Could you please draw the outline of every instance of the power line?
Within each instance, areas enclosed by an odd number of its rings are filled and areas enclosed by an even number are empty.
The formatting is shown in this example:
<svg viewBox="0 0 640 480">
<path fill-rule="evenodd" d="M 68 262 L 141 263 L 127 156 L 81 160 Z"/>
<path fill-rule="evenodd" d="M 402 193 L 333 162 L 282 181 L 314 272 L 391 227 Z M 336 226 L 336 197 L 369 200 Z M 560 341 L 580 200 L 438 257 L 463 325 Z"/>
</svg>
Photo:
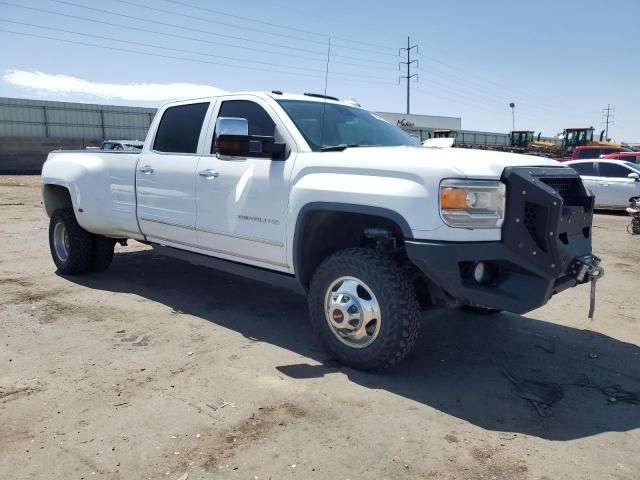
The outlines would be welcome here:
<svg viewBox="0 0 640 480">
<path fill-rule="evenodd" d="M 38 28 L 45 30 L 61 32 L 103 40 L 113 41 L 131 45 L 153 48 L 209 57 L 227 60 L 272 66 L 289 69 L 302 69 L 302 67 L 296 67 L 270 62 L 234 57 L 230 57 L 190 50 L 180 49 L 153 44 L 123 40 L 118 38 L 104 36 L 79 32 L 42 25 L 0 19 L 0 22 L 8 23 Z M 387 80 L 383 77 L 379 77 L 369 75 L 347 74 L 354 77 L 361 77 L 369 79 Z M 303 69 L 310 72 L 324 73 L 323 69 L 305 68 Z M 342 72 L 335 72 L 341 75 Z"/>
<path fill-rule="evenodd" d="M 435 58 L 420 53 L 419 56 L 424 59 L 428 59 L 432 61 L 440 64 L 448 68 L 459 72 L 467 76 L 477 79 L 485 83 L 491 84 L 499 88 L 507 93 L 511 92 L 512 95 L 523 96 L 520 92 L 512 87 L 470 72 Z M 538 99 L 540 101 L 547 101 L 547 99 L 527 92 L 526 94 L 526 98 Z M 555 102 L 559 105 L 563 105 L 567 108 L 573 110 L 579 110 L 577 106 L 568 104 L 563 102 Z M 521 100 L 520 103 L 524 103 Z"/>
<path fill-rule="evenodd" d="M 419 67 L 419 70 L 425 74 L 422 78 L 428 78 L 429 76 L 440 77 L 449 85 L 454 81 L 457 88 L 463 91 L 466 90 L 472 93 L 477 94 L 484 98 L 489 97 L 497 98 L 499 103 L 504 103 L 506 94 L 503 92 L 498 93 L 486 87 L 479 87 L 462 79 L 458 76 L 444 74 L 440 71 L 432 70 L 428 72 L 425 68 Z M 511 95 L 511 97 L 515 97 L 519 104 L 523 105 L 532 110 L 547 114 L 550 112 L 554 112 L 563 111 L 556 108 L 552 108 L 541 104 L 534 104 L 521 100 L 518 95 Z"/>
<path fill-rule="evenodd" d="M 278 37 L 321 45 L 326 43 L 320 40 L 313 40 L 283 33 L 277 33 L 245 26 L 236 25 L 216 20 L 217 24 L 229 27 Z M 199 21 L 210 23 L 202 17 L 149 6 L 128 0 L 112 0 L 117 2 L 142 8 L 149 10 Z M 138 20 L 145 20 L 129 15 L 125 15 L 119 12 L 117 13 L 109 10 L 91 7 L 64 0 L 49 0 L 56 3 L 92 10 L 105 14 L 135 18 Z M 362 51 L 369 54 L 374 53 L 378 55 L 385 55 L 379 53 L 373 52 L 369 50 L 356 47 L 341 46 L 340 48 L 357 51 Z"/>
<path fill-rule="evenodd" d="M 270 35 L 288 39 L 312 43 L 320 45 L 324 45 L 324 42 L 319 40 L 313 40 L 283 33 L 276 33 L 251 27 L 241 26 L 217 20 L 216 21 L 217 24 L 232 28 Z M 127 0 L 112 0 L 112 1 L 123 4 L 146 9 L 152 11 L 176 16 L 198 21 L 208 22 L 205 17 L 192 15 L 156 7 L 154 7 Z M 63 0 L 50 0 L 58 3 L 65 4 L 83 8 L 89 8 L 85 6 Z M 114 15 L 120 15 L 120 13 L 116 13 L 108 10 L 98 9 L 91 7 L 91 9 Z"/>
<path fill-rule="evenodd" d="M 326 38 L 331 37 L 332 40 L 342 40 L 348 42 L 389 50 L 394 48 L 390 47 L 363 41 L 357 39 L 349 38 L 326 34 L 289 26 L 256 19 L 244 16 L 232 14 L 218 10 L 207 8 L 189 3 L 176 0 L 162 0 L 168 3 L 174 4 L 212 13 L 242 20 L 275 27 L 322 37 Z"/>
<path fill-rule="evenodd" d="M 162 49 L 181 53 L 185 53 L 223 59 L 227 60 L 252 63 L 287 68 L 293 68 L 286 65 L 256 60 L 248 60 L 240 58 L 217 55 L 190 50 L 181 49 L 146 43 L 123 40 L 117 38 L 79 32 L 47 26 L 1 19 L 0 22 L 20 25 L 38 28 L 50 31 L 60 32 L 88 37 L 98 39 L 118 42 L 131 45 Z M 323 73 L 325 70 L 308 68 L 307 71 Z"/>
<path fill-rule="evenodd" d="M 254 43 L 306 53 L 323 57 L 325 55 L 323 52 L 281 44 L 266 42 L 258 42 L 241 37 L 231 35 L 215 33 L 209 31 L 190 28 L 142 18 L 141 17 L 127 17 L 141 22 L 145 22 L 204 34 L 209 36 L 226 38 L 250 43 Z M 143 28 L 138 23 L 133 28 L 138 31 L 164 36 L 188 40 L 240 49 L 248 50 L 296 58 L 307 58 L 302 56 L 288 53 L 276 52 L 257 48 L 214 41 L 153 30 Z M 77 15 L 63 13 L 51 10 L 21 5 L 0 1 L 0 5 L 2 5 L 59 16 L 66 18 L 71 18 L 99 24 L 105 26 L 105 21 Z M 355 66 L 363 66 L 363 64 L 380 65 L 385 65 L 391 67 L 391 63 L 372 60 L 365 60 L 355 57 L 334 54 L 332 57 L 358 61 L 358 64 L 344 62 L 334 61 L 334 63 L 340 63 Z M 107 26 L 113 26 L 131 31 L 133 26 L 110 21 Z M 318 60 L 324 61 L 321 57 Z M 126 15 L 119 15 L 126 17 Z"/>
<path fill-rule="evenodd" d="M 413 49 L 418 49 L 418 44 L 412 45 L 411 46 L 410 37 L 407 37 L 407 47 L 398 49 L 401 51 L 404 50 L 406 51 L 407 58 L 406 62 L 399 62 L 399 66 L 402 65 L 406 65 L 406 76 L 400 76 L 400 79 L 406 79 L 406 115 L 410 114 L 410 88 L 411 78 L 419 76 L 417 73 L 411 74 L 411 65 L 417 62 L 417 59 L 411 60 L 411 53 Z"/>
<path fill-rule="evenodd" d="M 421 81 L 415 88 L 423 94 L 438 98 L 445 100 L 447 100 L 440 95 L 445 95 L 459 103 L 477 108 L 493 111 L 497 113 L 505 113 L 505 109 L 500 106 L 503 102 L 495 102 L 474 96 L 462 94 L 458 91 L 439 84 L 434 84 L 430 82 Z M 547 119 L 548 117 L 539 115 L 532 112 L 526 113 L 527 112 L 519 114 L 524 117 L 543 119 Z M 427 90 L 421 87 L 424 85 L 430 85 L 435 88 Z"/>
<path fill-rule="evenodd" d="M 314 78 L 319 78 L 315 75 L 258 67 L 254 67 L 202 60 L 175 56 L 129 49 L 70 40 L 24 32 L 18 32 L 4 29 L 0 29 L 0 32 L 4 33 L 48 40 L 89 47 L 121 52 L 132 53 L 139 55 L 178 60 L 195 63 L 215 65 L 224 67 L 257 71 L 263 71 L 298 76 Z M 339 78 L 343 81 L 351 81 L 359 83 L 372 83 L 388 85 L 392 85 L 392 82 L 378 82 L 370 80 L 355 80 L 348 78 Z M 333 75 L 346 75 L 337 72 Z"/>
</svg>

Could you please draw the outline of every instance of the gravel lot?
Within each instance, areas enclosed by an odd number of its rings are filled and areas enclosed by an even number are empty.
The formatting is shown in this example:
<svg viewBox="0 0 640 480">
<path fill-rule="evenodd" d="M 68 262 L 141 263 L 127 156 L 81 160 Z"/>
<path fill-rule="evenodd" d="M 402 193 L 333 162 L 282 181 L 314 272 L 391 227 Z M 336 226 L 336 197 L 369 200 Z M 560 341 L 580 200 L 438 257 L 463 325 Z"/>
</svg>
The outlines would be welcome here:
<svg viewBox="0 0 640 480">
<path fill-rule="evenodd" d="M 627 216 L 597 214 L 594 232 L 595 252 L 604 258 L 607 274 L 599 284 L 596 320 L 588 321 L 588 287 L 572 289 L 527 316 L 504 314 L 493 317 L 475 317 L 455 310 L 425 315 L 418 348 L 408 360 L 385 373 L 365 374 L 331 363 L 307 324 L 305 298 L 276 288 L 153 255 L 147 247 L 132 241 L 127 249 L 119 247 L 112 267 L 105 273 L 65 278 L 56 274 L 47 243 L 48 220 L 40 207 L 39 177 L 0 177 L 0 330 L 0 479 L 184 479 L 283 479 L 617 479 L 640 479 L 640 408 L 626 392 L 640 392 L 640 238 L 626 234 Z"/>
</svg>

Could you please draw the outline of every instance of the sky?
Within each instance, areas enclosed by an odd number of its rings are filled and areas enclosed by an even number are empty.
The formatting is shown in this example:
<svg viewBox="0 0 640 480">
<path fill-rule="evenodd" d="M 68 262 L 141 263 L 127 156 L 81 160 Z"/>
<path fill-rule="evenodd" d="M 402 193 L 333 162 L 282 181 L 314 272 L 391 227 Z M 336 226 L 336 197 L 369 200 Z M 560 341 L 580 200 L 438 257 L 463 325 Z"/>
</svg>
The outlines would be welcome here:
<svg viewBox="0 0 640 480">
<path fill-rule="evenodd" d="M 533 3 L 501 0 L 335 1 L 309 2 L 301 0 L 101 0 L 0 0 L 0 96 L 154 107 L 169 99 L 209 95 L 222 91 L 279 90 L 296 93 L 325 91 L 341 98 L 353 97 L 365 108 L 377 111 L 406 112 L 406 67 L 397 63 L 406 60 L 407 37 L 418 47 L 411 50 L 411 75 L 411 113 L 461 117 L 463 129 L 504 132 L 512 130 L 512 113 L 509 103 L 515 102 L 515 127 L 554 136 L 566 127 L 594 126 L 598 133 L 602 128 L 602 110 L 611 104 L 615 109 L 614 122 L 608 130 L 613 140 L 640 144 L 640 0 L 539 0 Z"/>
</svg>

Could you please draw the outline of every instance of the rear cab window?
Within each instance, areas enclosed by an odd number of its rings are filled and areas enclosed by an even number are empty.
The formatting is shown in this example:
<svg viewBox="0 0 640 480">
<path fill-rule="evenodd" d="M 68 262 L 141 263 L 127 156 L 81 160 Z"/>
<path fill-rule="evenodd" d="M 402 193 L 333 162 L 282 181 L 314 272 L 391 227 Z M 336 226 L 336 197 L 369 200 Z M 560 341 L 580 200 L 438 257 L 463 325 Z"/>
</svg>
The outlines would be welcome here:
<svg viewBox="0 0 640 480">
<path fill-rule="evenodd" d="M 197 153 L 198 144 L 206 114 L 209 107 L 209 102 L 180 105 L 167 108 L 164 112 L 157 129 L 153 146 L 153 151 L 168 153 L 178 153 L 193 154 Z"/>
</svg>

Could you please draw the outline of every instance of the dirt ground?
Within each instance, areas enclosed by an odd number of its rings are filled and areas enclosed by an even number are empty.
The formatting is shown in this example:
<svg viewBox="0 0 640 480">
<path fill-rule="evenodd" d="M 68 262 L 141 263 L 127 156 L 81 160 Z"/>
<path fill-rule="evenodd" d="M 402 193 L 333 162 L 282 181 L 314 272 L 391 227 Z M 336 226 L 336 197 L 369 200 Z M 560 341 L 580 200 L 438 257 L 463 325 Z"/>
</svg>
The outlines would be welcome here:
<svg viewBox="0 0 640 480">
<path fill-rule="evenodd" d="M 65 278 L 56 274 L 47 243 L 48 220 L 40 207 L 38 177 L 0 177 L 0 366 L 0 479 L 287 479 L 495 479 L 499 480 L 640 479 L 640 409 L 629 392 L 640 392 L 640 238 L 626 233 L 627 216 L 597 214 L 594 231 L 595 250 L 604 260 L 606 275 L 599 284 L 596 320 L 587 320 L 589 287 L 578 287 L 553 298 L 548 305 L 525 316 L 507 314 L 480 318 L 454 310 L 425 315 L 418 346 L 409 359 L 384 373 L 364 374 L 331 362 L 308 325 L 305 298 L 273 287 L 153 255 L 147 247 L 132 241 L 127 249 L 119 247 L 112 267 L 105 273 Z"/>
</svg>

